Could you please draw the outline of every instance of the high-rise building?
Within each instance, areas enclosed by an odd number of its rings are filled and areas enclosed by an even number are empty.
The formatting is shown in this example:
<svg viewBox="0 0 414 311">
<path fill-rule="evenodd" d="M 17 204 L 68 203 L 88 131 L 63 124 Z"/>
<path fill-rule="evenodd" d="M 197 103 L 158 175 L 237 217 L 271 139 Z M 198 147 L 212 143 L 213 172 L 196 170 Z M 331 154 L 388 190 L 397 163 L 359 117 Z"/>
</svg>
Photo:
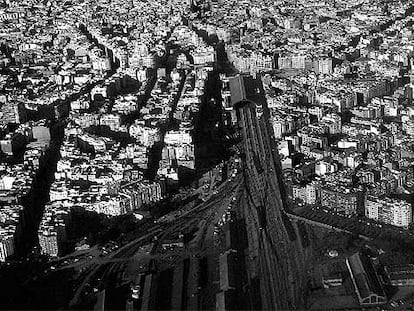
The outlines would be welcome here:
<svg viewBox="0 0 414 311">
<path fill-rule="evenodd" d="M 57 257 L 58 255 L 58 245 L 57 232 L 52 230 L 45 230 L 40 232 L 39 233 L 39 242 L 41 250 L 42 253 L 53 257 Z"/>
<path fill-rule="evenodd" d="M 329 185 L 327 185 L 320 188 L 320 201 L 322 206 L 336 212 L 347 216 L 352 215 L 363 214 L 364 193 L 360 191 L 352 191 L 348 188 L 342 188 L 340 187 L 334 188 Z"/>
<path fill-rule="evenodd" d="M 365 215 L 369 218 L 377 220 L 385 223 L 403 227 L 408 227 L 412 222 L 412 205 L 406 201 L 388 198 L 382 198 L 382 199 L 371 196 L 367 198 L 365 205 Z"/>
<path fill-rule="evenodd" d="M 15 254 L 14 253 L 15 247 L 13 234 L 9 232 L 9 233 L 2 234 L 0 237 L 0 262 L 4 262 L 8 256 Z"/>
</svg>

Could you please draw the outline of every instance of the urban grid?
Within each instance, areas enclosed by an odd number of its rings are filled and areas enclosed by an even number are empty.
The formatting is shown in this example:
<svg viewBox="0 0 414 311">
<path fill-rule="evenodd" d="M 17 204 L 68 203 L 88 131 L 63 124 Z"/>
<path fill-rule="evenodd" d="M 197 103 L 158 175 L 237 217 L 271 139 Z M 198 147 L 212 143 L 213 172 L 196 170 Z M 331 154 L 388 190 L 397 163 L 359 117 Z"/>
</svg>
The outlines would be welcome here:
<svg viewBox="0 0 414 311">
<path fill-rule="evenodd" d="M 414 2 L 410 0 L 204 0 L 0 0 L 0 310 L 117 310 L 136 311 L 159 310 L 414 310 Z"/>
</svg>

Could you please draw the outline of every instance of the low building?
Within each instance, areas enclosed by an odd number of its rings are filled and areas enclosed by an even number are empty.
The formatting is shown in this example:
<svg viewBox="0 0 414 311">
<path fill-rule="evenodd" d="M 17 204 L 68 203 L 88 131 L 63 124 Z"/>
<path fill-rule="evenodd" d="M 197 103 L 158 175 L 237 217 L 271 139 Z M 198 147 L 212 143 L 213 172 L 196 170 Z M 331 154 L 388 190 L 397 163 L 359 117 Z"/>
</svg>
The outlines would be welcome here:
<svg viewBox="0 0 414 311">
<path fill-rule="evenodd" d="M 385 271 L 390 281 L 391 285 L 396 286 L 414 286 L 414 265 L 412 264 L 406 264 L 408 265 L 389 266 L 385 267 Z"/>
<path fill-rule="evenodd" d="M 358 300 L 361 306 L 367 307 L 385 304 L 387 302 L 386 297 L 377 274 L 374 268 L 370 259 L 366 256 L 362 254 L 356 253 L 346 259 L 346 264 L 351 276 L 351 277 Z"/>
<path fill-rule="evenodd" d="M 326 288 L 337 287 L 342 285 L 343 283 L 343 272 L 346 271 L 346 268 L 343 262 L 344 261 L 336 261 L 334 262 L 330 262 L 330 264 L 323 265 L 321 268 L 322 276 L 322 283 L 325 289 Z"/>
</svg>

